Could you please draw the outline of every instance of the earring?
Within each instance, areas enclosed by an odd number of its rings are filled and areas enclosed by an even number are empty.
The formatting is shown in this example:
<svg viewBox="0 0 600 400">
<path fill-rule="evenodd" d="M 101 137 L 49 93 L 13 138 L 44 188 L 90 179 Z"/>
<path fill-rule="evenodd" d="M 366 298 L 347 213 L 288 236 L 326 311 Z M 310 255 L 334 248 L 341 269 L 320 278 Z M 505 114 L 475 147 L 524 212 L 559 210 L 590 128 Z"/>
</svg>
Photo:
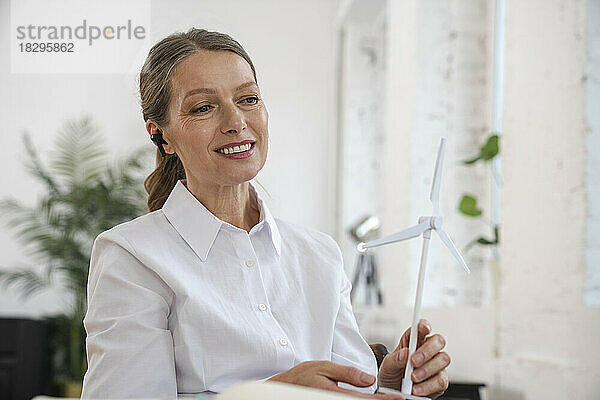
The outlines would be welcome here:
<svg viewBox="0 0 600 400">
<path fill-rule="evenodd" d="M 168 144 L 163 138 L 162 134 L 159 130 L 156 134 L 151 134 L 151 140 L 156 143 L 160 153 L 163 158 L 167 155 L 163 147 L 163 144 Z"/>
</svg>

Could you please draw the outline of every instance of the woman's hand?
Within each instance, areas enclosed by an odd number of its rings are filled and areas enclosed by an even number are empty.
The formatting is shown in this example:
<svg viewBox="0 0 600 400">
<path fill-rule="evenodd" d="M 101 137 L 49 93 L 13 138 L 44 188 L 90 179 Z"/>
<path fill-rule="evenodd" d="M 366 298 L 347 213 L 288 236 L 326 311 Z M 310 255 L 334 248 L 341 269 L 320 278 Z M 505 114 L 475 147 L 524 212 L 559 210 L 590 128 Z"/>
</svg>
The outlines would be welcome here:
<svg viewBox="0 0 600 400">
<path fill-rule="evenodd" d="M 446 368 L 450 363 L 450 356 L 441 350 L 445 347 L 445 339 L 439 334 L 428 336 L 431 332 L 431 325 L 427 320 L 421 319 L 418 326 L 418 332 L 417 349 L 411 358 L 413 367 L 412 380 L 414 382 L 412 395 L 425 396 L 434 399 L 442 395 L 448 387 L 449 380 Z M 386 387 L 401 391 L 401 382 L 404 375 L 408 354 L 408 349 L 411 329 L 409 328 L 404 333 L 397 348 L 386 356 L 382 362 L 378 374 L 380 387 Z"/>
<path fill-rule="evenodd" d="M 391 400 L 395 400 L 400 399 L 404 400 L 402 396 L 386 394 L 366 394 L 338 387 L 337 382 L 344 382 L 359 387 L 367 387 L 371 385 L 375 382 L 375 377 L 365 373 L 353 367 L 341 365 L 328 361 L 308 361 L 299 364 L 289 370 L 271 377 L 268 381 L 274 381 L 311 387 L 326 390 L 344 393 L 358 397 Z"/>
</svg>

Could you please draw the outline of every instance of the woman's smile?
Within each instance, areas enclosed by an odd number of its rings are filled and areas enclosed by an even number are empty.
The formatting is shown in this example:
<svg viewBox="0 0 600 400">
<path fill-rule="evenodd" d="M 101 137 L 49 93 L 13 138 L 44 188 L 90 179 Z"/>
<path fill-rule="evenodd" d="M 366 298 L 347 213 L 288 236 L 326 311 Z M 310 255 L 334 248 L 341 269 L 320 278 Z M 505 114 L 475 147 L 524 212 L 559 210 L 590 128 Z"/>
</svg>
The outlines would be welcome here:
<svg viewBox="0 0 600 400">
<path fill-rule="evenodd" d="M 254 153 L 254 149 L 255 141 L 246 141 L 238 143 L 226 145 L 226 146 L 214 151 L 221 156 L 230 159 L 243 159 L 251 157 Z"/>
</svg>

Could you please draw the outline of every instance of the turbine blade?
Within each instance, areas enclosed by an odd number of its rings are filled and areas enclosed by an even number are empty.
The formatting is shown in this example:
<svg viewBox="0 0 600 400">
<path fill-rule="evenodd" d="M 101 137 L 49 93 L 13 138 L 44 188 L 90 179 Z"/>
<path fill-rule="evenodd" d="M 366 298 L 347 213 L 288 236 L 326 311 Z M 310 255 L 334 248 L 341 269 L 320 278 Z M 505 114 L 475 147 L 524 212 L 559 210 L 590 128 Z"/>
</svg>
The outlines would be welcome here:
<svg viewBox="0 0 600 400">
<path fill-rule="evenodd" d="M 430 195 L 430 199 L 432 203 L 433 207 L 433 215 L 438 217 L 439 213 L 439 195 L 442 176 L 442 172 L 444 160 L 446 139 L 445 138 L 441 138 L 436 161 L 432 184 Z"/>
<path fill-rule="evenodd" d="M 431 223 L 428 221 L 422 223 L 406 229 L 404 230 L 379 239 L 373 240 L 363 244 L 362 248 L 369 248 L 376 247 L 387 244 L 405 240 L 413 238 L 418 236 L 422 234 L 426 230 L 431 228 Z"/>
<path fill-rule="evenodd" d="M 454 244 L 450 237 L 442 230 L 435 229 L 440 238 L 444 243 L 457 260 L 463 267 L 468 274 L 470 274 L 470 270 L 460 252 Z"/>
</svg>

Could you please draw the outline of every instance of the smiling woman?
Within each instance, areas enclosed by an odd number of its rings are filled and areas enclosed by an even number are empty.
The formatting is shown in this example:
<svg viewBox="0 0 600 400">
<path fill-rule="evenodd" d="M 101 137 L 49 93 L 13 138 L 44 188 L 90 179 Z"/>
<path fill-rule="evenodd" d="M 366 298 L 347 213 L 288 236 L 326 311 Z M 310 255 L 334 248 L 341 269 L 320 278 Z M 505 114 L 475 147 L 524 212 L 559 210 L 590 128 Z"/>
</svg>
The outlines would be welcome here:
<svg viewBox="0 0 600 400">
<path fill-rule="evenodd" d="M 88 366 L 81 398 L 174 398 L 179 394 L 219 392 L 241 381 L 277 381 L 354 394 L 358 390 L 378 398 L 402 397 L 372 393 L 377 389 L 376 375 L 389 387 L 398 388 L 406 362 L 408 330 L 396 350 L 385 358 L 379 371 L 372 350 L 359 333 L 350 302 L 351 285 L 344 271 L 340 248 L 329 235 L 275 218 L 250 182 L 264 166 L 268 150 L 268 115 L 249 56 L 235 40 L 222 33 L 194 29 L 165 38 L 152 48 L 140 74 L 140 94 L 146 130 L 158 147 L 156 170 L 146 179 L 149 213 L 99 234 L 93 245 L 88 282 L 88 309 L 84 320 Z M 445 342 L 439 334 L 425 338 L 432 330 L 426 322 L 421 324 L 418 336 L 421 346 L 413 361 L 416 394 L 439 396 L 448 385 L 446 370 L 450 358 L 441 351 Z"/>
<path fill-rule="evenodd" d="M 251 67 L 247 61 L 234 52 L 198 49 L 174 67 L 169 83 L 173 96 L 162 123 L 149 118 L 145 121 L 149 134 L 160 132 L 167 143 L 164 147 L 166 153 L 175 156 L 183 165 L 188 190 L 219 218 L 233 216 L 232 224 L 248 231 L 258 222 L 258 213 L 237 213 L 252 204 L 248 201 L 248 181 L 255 177 L 265 163 L 268 147 L 268 115 Z M 233 203 L 222 199 L 234 199 Z M 240 144 L 245 150 L 240 153 Z M 252 144 L 247 150 L 246 144 Z"/>
<path fill-rule="evenodd" d="M 259 108 L 265 114 L 263 118 L 264 128 L 258 133 L 264 133 L 262 169 L 268 145 L 268 114 L 258 95 L 258 87 L 254 65 L 248 55 L 238 42 L 221 33 L 202 30 L 191 30 L 185 34 L 173 35 L 164 39 L 153 47 L 142 69 L 140 76 L 140 90 L 143 115 L 150 133 L 163 133 L 163 140 L 182 132 L 183 124 L 192 124 L 195 129 L 205 132 L 200 140 L 206 140 L 208 125 L 205 121 L 216 121 L 209 115 L 218 112 L 219 116 L 223 115 L 223 106 L 215 103 L 218 97 L 231 96 L 231 83 L 227 81 L 227 74 L 242 72 L 241 78 L 245 82 L 233 87 L 233 94 L 241 97 L 236 108 L 244 107 L 244 111 Z M 167 145 L 168 156 L 163 158 L 157 151 L 157 168 L 146 180 L 145 185 L 149 194 L 148 201 L 149 210 L 153 211 L 161 208 L 177 181 L 186 177 L 183 161 L 184 154 L 180 154 L 171 146 Z M 203 64 L 203 60 L 211 63 L 212 55 L 225 63 L 212 62 L 213 70 L 209 71 L 210 64 Z M 219 93 L 216 83 L 213 78 L 220 78 L 222 87 Z M 243 105 L 251 97 L 256 104 Z M 172 120 L 174 129 L 164 130 Z M 227 71 L 221 69 L 221 65 L 229 67 Z M 200 168 L 200 176 L 204 172 Z"/>
</svg>

